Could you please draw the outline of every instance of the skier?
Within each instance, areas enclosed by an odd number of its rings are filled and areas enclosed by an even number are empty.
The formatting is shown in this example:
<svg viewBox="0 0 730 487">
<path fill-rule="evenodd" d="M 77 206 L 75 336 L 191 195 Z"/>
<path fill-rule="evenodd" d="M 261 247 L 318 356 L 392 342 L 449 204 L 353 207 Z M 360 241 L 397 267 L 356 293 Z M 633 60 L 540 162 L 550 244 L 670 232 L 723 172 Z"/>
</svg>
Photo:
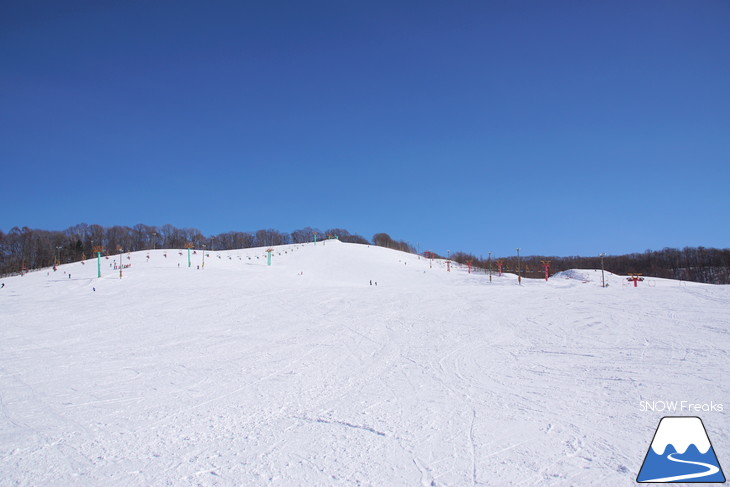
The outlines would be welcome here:
<svg viewBox="0 0 730 487">
<path fill-rule="evenodd" d="M 374 285 L 373 284 L 373 282 L 371 279 L 370 281 L 370 286 Z"/>
<path fill-rule="evenodd" d="M 5 283 L 3 283 L 0 285 L 0 289 L 5 287 Z"/>
</svg>

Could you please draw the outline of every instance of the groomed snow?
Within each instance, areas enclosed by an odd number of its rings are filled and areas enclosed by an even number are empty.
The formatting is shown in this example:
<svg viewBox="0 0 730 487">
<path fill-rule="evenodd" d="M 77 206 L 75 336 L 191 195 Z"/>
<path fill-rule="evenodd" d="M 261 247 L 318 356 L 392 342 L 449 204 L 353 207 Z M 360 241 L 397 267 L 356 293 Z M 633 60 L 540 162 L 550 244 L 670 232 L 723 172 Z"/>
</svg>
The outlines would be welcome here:
<svg viewBox="0 0 730 487">
<path fill-rule="evenodd" d="M 549 281 L 524 279 L 521 287 L 513 275 L 487 277 L 434 261 L 387 249 L 329 241 L 276 248 L 269 268 L 263 249 L 209 252 L 202 270 L 202 252 L 195 253 L 188 269 L 186 251 L 160 250 L 123 255 L 124 277 L 108 266 L 115 258 L 102 259 L 102 279 L 96 279 L 96 260 L 5 279 L 0 294 L 0 485 L 43 486 L 74 485 L 380 486 L 565 485 L 632 486 L 660 418 L 680 413 L 641 411 L 640 401 L 729 402 L 730 288 L 648 278 L 635 289 L 624 277 L 606 273 L 609 288 L 600 288 L 601 270 L 580 270 L 580 279 L 558 276 Z M 725 412 L 684 412 L 702 417 L 721 464 L 730 452 L 730 423 Z"/>
</svg>

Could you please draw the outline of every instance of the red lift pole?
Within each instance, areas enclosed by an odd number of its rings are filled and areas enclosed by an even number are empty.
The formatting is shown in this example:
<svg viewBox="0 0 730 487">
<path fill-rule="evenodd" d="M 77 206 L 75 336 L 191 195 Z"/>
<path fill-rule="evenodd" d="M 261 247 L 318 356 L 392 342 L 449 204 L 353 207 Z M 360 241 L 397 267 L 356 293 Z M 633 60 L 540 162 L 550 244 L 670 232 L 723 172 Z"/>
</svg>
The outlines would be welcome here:
<svg viewBox="0 0 730 487">
<path fill-rule="evenodd" d="M 471 274 L 471 267 L 472 263 L 471 261 L 467 261 L 468 267 L 468 274 Z"/>
<path fill-rule="evenodd" d="M 548 281 L 549 275 L 549 269 L 551 261 L 541 261 L 542 266 L 543 265 L 545 272 L 545 280 Z"/>
<path fill-rule="evenodd" d="M 498 267 L 498 274 L 501 278 L 502 274 L 502 270 L 504 263 L 504 261 L 500 259 L 501 260 L 497 260 L 496 263 Z"/>
<path fill-rule="evenodd" d="M 627 277 L 627 281 L 633 281 L 634 287 L 638 287 L 638 282 L 644 280 L 641 273 L 637 273 L 639 274 L 633 274 L 629 277 Z"/>
<path fill-rule="evenodd" d="M 425 257 L 429 259 L 429 267 L 432 268 L 432 264 L 434 256 L 434 253 L 430 251 L 425 251 L 424 254 Z"/>
</svg>

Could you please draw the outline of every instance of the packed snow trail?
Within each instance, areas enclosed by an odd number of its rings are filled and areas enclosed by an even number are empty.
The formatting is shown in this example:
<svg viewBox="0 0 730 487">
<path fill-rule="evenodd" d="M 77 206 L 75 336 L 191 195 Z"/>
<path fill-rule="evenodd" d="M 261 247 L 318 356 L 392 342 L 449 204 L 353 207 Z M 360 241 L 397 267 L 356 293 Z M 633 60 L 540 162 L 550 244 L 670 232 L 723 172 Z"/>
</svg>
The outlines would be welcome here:
<svg viewBox="0 0 730 487">
<path fill-rule="evenodd" d="M 515 276 L 489 277 L 446 265 L 388 249 L 331 242 L 277 247 L 268 267 L 264 248 L 206 253 L 204 271 L 199 251 L 188 269 L 185 253 L 161 250 L 124 255 L 124 279 L 108 270 L 114 258 L 102 261 L 103 278 L 95 279 L 96 265 L 74 264 L 5 280 L 0 298 L 0 485 L 308 485 L 462 486 L 467 485 L 633 485 L 660 413 L 639 411 L 639 400 L 667 399 L 729 403 L 730 287 L 661 281 L 636 289 L 621 285 L 624 277 L 607 274 L 610 288 L 600 288 L 600 271 L 586 270 L 582 279 L 516 280 Z M 702 413 L 720 457 L 730 450 L 730 423 L 724 413 Z"/>
</svg>

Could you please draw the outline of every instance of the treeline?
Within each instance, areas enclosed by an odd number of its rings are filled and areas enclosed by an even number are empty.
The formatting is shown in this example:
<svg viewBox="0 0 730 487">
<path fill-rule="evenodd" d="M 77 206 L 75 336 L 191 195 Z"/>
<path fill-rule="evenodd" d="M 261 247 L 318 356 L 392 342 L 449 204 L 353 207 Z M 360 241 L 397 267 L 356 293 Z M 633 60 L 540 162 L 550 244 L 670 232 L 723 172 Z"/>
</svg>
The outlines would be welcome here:
<svg viewBox="0 0 730 487">
<path fill-rule="evenodd" d="M 120 251 L 129 252 L 152 249 L 171 248 L 182 248 L 189 242 L 196 248 L 204 248 L 212 250 L 225 250 L 309 242 L 316 238 L 337 238 L 344 242 L 366 244 L 372 244 L 368 239 L 340 228 L 334 228 L 323 231 L 315 228 L 306 227 L 287 234 L 271 229 L 264 229 L 253 232 L 229 232 L 206 237 L 196 228 L 178 228 L 171 225 L 155 226 L 139 224 L 132 227 L 124 226 L 105 227 L 94 224 L 79 224 L 62 231 L 53 231 L 14 227 L 7 233 L 0 231 L 0 274 L 5 275 L 52 266 L 56 263 L 67 263 L 93 257 L 95 247 L 99 246 L 104 249 L 104 254 L 112 254 Z"/>
<path fill-rule="evenodd" d="M 410 253 L 416 253 L 416 249 L 412 245 L 407 242 L 403 241 L 397 241 L 391 238 L 388 234 L 384 233 L 378 233 L 373 236 L 373 243 L 374 245 Z"/>
<path fill-rule="evenodd" d="M 78 224 L 60 232 L 13 227 L 7 234 L 0 230 L 0 275 L 53 266 L 56 262 L 67 263 L 93 257 L 93 247 L 102 246 L 106 255 L 121 251 L 130 252 L 157 248 L 180 249 L 190 242 L 197 249 L 226 250 L 310 242 L 314 239 L 337 238 L 344 242 L 375 245 L 416 254 L 416 250 L 410 243 L 393 239 L 387 233 L 377 233 L 370 240 L 341 228 L 322 230 L 307 227 L 286 233 L 271 229 L 264 229 L 253 232 L 229 232 L 206 237 L 196 228 L 177 228 L 171 225 L 153 226 L 139 224 L 132 227 L 122 226 L 103 227 L 99 225 Z M 667 248 L 663 250 L 604 257 L 604 269 L 619 274 L 639 273 L 649 276 L 718 284 L 730 284 L 730 250 L 698 247 L 680 249 Z M 550 261 L 550 274 L 573 268 L 601 268 L 601 257 L 588 257 L 524 256 L 519 261 L 521 276 L 537 279 L 545 274 L 540 261 Z M 450 255 L 451 260 L 463 264 L 471 261 L 476 271 L 488 269 L 490 261 L 461 251 Z M 491 259 L 492 270 L 496 271 L 498 259 L 503 261 L 503 272 L 517 272 L 517 256 Z M 444 258 L 427 250 L 424 255 L 428 257 Z"/>
<path fill-rule="evenodd" d="M 675 279 L 716 284 L 730 284 L 730 249 L 720 249 L 700 247 L 686 247 L 682 249 L 667 248 L 657 251 L 648 250 L 644 252 L 613 256 L 604 256 L 603 261 L 604 270 L 623 275 L 639 273 L 645 276 Z M 601 269 L 601 257 L 585 257 L 527 256 L 519 258 L 520 272 L 523 277 L 538 278 L 544 276 L 542 261 L 550 261 L 550 275 L 569 269 Z M 488 269 L 489 259 L 478 258 L 468 253 L 458 252 L 452 255 L 452 260 L 464 264 L 472 260 L 472 266 L 482 269 Z M 493 258 L 491 262 L 492 269 L 497 270 L 497 260 L 503 260 L 503 271 L 516 273 L 518 264 L 516 255 L 504 258 Z"/>
</svg>

